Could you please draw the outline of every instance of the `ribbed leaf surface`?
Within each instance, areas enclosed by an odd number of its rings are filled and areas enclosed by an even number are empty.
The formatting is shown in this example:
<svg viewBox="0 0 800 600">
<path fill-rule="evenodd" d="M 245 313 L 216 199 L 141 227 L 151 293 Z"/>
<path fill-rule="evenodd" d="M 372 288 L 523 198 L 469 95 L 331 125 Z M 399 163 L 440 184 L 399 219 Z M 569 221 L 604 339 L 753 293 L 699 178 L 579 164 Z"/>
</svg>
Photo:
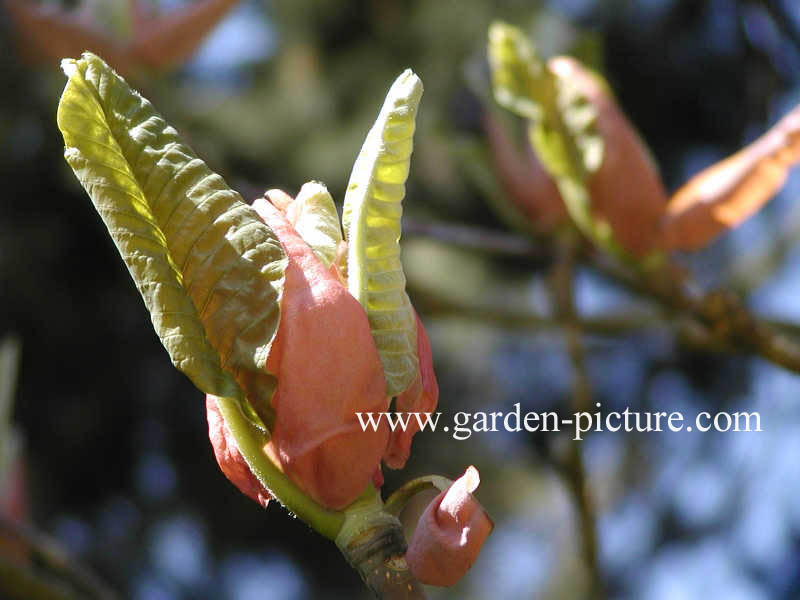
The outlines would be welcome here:
<svg viewBox="0 0 800 600">
<path fill-rule="evenodd" d="M 185 373 L 203 391 L 214 395 L 240 397 L 239 386 L 262 418 L 269 421 L 269 403 L 275 380 L 263 368 L 279 322 L 279 305 L 286 260 L 278 239 L 249 206 L 200 160 L 146 100 L 133 90 L 99 58 L 86 52 L 80 60 L 66 59 L 61 65 L 69 78 L 58 108 L 58 124 L 65 138 L 65 156 L 102 217 L 151 314 L 153 325 L 176 367 Z"/>
<path fill-rule="evenodd" d="M 402 201 L 405 194 L 405 182 L 408 176 L 417 108 L 423 91 L 421 80 L 408 69 L 392 85 L 377 119 L 369 132 L 352 171 L 344 202 L 343 223 L 348 245 L 348 290 L 365 308 L 386 376 L 387 394 L 393 397 L 405 390 L 416 377 L 418 365 L 415 316 L 405 289 L 406 281 L 401 262 L 399 240 L 401 232 Z"/>
</svg>

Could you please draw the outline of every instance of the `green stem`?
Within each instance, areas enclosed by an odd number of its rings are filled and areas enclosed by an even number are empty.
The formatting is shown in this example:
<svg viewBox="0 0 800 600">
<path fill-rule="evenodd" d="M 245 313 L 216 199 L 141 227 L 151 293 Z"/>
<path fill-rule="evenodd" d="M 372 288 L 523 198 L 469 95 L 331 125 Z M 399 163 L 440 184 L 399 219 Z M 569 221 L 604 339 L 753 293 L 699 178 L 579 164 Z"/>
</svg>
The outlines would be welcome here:
<svg viewBox="0 0 800 600">
<path fill-rule="evenodd" d="M 239 450 L 251 471 L 280 503 L 319 533 L 329 539 L 335 539 L 345 522 L 345 513 L 328 510 L 311 499 L 282 473 L 273 463 L 263 451 L 263 447 L 269 440 L 268 433 L 254 425 L 245 415 L 238 399 L 216 397 L 217 405 L 228 430 L 234 438 Z"/>
<path fill-rule="evenodd" d="M 398 516 L 411 498 L 419 493 L 429 490 L 434 490 L 438 493 L 446 490 L 452 485 L 453 481 L 444 477 L 436 475 L 428 475 L 411 480 L 395 491 L 387 500 L 384 507 L 384 511 L 394 516 Z"/>
</svg>

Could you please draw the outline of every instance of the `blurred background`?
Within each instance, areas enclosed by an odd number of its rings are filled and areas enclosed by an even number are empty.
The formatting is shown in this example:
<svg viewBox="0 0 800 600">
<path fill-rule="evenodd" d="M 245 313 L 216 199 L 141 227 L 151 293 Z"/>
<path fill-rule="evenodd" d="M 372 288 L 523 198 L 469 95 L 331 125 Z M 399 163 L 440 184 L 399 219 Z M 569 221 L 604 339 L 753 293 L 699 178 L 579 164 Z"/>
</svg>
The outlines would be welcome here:
<svg viewBox="0 0 800 600">
<path fill-rule="evenodd" d="M 496 234 L 511 244 L 533 240 L 494 174 L 481 119 L 488 109 L 513 133 L 523 126 L 488 103 L 487 26 L 499 17 L 528 30 L 542 54 L 573 53 L 606 74 L 620 102 L 653 150 L 669 189 L 752 140 L 800 100 L 800 4 L 793 0 L 554 0 L 550 1 L 242 0 L 218 21 L 187 61 L 132 70 L 130 79 L 206 161 L 248 200 L 275 186 L 294 194 L 308 179 L 322 180 L 341 203 L 352 163 L 394 77 L 409 66 L 425 83 L 405 206 L 408 221 L 403 247 L 410 294 L 431 336 L 445 420 L 458 411 L 504 410 L 569 412 L 572 370 L 547 292 L 548 254 L 538 241 L 521 253 L 481 249 L 479 232 Z M 13 0 L 0 13 L 0 322 L 0 336 L 13 336 L 20 348 L 12 415 L 19 464 L 24 464 L 27 519 L 128 598 L 136 600 L 366 598 L 366 591 L 335 548 L 274 504 L 265 512 L 234 489 L 218 470 L 209 445 L 202 395 L 173 367 L 149 323 L 149 316 L 95 210 L 64 160 L 54 114 L 65 78 L 25 21 L 12 17 Z M 597 433 L 580 446 L 597 510 L 600 569 L 612 599 L 788 600 L 800 597 L 800 378 L 756 358 L 701 353 L 677 344 L 672 326 L 658 310 L 587 267 L 580 270 L 576 290 L 580 316 L 589 319 L 647 314 L 640 327 L 586 339 L 593 398 L 607 410 L 681 410 L 688 420 L 701 410 L 760 411 L 763 433 Z M 419 433 L 405 471 L 386 474 L 388 491 L 416 476 L 437 473 L 454 478 L 471 462 L 482 472 L 478 496 L 497 524 L 472 572 L 452 590 L 431 590 L 432 598 L 567 599 L 583 597 L 587 579 L 574 503 L 555 464 L 571 434 L 476 433 L 463 442 L 442 433 Z M 765 210 L 700 254 L 678 257 L 707 286 L 725 285 L 743 293 L 755 314 L 800 327 L 800 179 L 796 175 Z M 127 2 L 29 2 L 38 9 L 122 40 L 131 30 Z M 177 14 L 192 2 L 165 0 L 148 3 L 156 13 Z M 466 243 L 454 244 L 431 224 L 465 227 Z"/>
</svg>

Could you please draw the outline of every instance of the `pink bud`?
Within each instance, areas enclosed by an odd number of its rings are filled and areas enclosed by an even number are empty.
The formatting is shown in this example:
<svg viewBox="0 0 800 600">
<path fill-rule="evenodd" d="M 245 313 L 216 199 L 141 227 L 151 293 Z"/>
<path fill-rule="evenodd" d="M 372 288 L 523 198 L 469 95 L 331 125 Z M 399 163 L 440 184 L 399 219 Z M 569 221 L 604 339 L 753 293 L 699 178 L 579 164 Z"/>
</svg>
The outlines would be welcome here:
<svg viewBox="0 0 800 600">
<path fill-rule="evenodd" d="M 480 482 L 479 472 L 471 465 L 448 489 L 440 494 L 428 505 L 420 519 L 407 550 L 406 559 L 414 576 L 423 583 L 439 586 L 452 586 L 464 576 L 476 559 L 484 541 L 492 530 L 493 523 L 481 505 L 472 495 Z"/>
<path fill-rule="evenodd" d="M 387 425 L 382 422 L 378 430 L 362 430 L 356 412 L 385 412 L 388 408 L 383 371 L 365 311 L 341 283 L 337 276 L 323 265 L 278 208 L 264 199 L 253 203 L 256 210 L 278 237 L 288 257 L 279 328 L 265 366 L 279 381 L 271 402 L 276 415 L 271 438 L 264 450 L 296 485 L 324 507 L 337 509 L 346 506 L 362 492 L 371 480 L 385 450 L 389 434 Z"/>
<path fill-rule="evenodd" d="M 527 220 L 529 225 L 536 231 L 548 232 L 567 221 L 568 217 L 565 207 L 555 183 L 536 156 L 529 143 L 525 144 L 524 154 L 520 152 L 502 124 L 487 111 L 482 120 L 491 156 L 493 169 L 505 193 Z"/>
<path fill-rule="evenodd" d="M 589 183 L 592 210 L 596 217 L 607 221 L 616 240 L 631 253 L 640 256 L 654 249 L 658 242 L 657 230 L 667 202 L 667 194 L 655 164 L 646 146 L 618 105 L 612 94 L 603 81 L 575 59 L 561 56 L 548 60 L 548 66 L 556 76 L 577 85 L 597 112 L 596 128 L 603 141 L 603 159 L 599 169 L 591 175 Z"/>
</svg>

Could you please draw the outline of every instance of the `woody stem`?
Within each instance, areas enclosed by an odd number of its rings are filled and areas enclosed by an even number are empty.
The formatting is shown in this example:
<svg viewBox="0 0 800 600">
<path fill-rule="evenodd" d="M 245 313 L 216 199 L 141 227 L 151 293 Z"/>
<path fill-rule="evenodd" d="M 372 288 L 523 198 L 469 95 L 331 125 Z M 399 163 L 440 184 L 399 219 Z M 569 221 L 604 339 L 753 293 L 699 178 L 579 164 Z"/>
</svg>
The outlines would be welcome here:
<svg viewBox="0 0 800 600">
<path fill-rule="evenodd" d="M 364 582 L 377 598 L 383 600 L 425 600 L 425 595 L 422 586 L 411 573 L 405 558 L 407 546 L 401 525 L 398 519 L 384 511 L 380 494 L 370 485 L 368 491 L 346 509 L 345 523 L 335 541 L 348 562 L 359 574 Z"/>
<path fill-rule="evenodd" d="M 566 232 L 564 238 L 560 241 L 558 257 L 551 273 L 552 291 L 558 316 L 562 323 L 566 339 L 567 350 L 573 367 L 573 379 L 572 408 L 574 412 L 590 412 L 592 401 L 592 392 L 585 365 L 585 351 L 582 339 L 582 327 L 577 315 L 574 298 L 574 266 L 579 250 L 580 240 L 570 232 Z M 582 546 L 583 556 L 589 575 L 589 588 L 587 596 L 599 600 L 606 598 L 598 561 L 595 511 L 588 482 L 580 442 L 574 440 L 569 444 L 567 457 L 563 466 L 565 481 L 574 495 L 583 542 Z"/>
</svg>

